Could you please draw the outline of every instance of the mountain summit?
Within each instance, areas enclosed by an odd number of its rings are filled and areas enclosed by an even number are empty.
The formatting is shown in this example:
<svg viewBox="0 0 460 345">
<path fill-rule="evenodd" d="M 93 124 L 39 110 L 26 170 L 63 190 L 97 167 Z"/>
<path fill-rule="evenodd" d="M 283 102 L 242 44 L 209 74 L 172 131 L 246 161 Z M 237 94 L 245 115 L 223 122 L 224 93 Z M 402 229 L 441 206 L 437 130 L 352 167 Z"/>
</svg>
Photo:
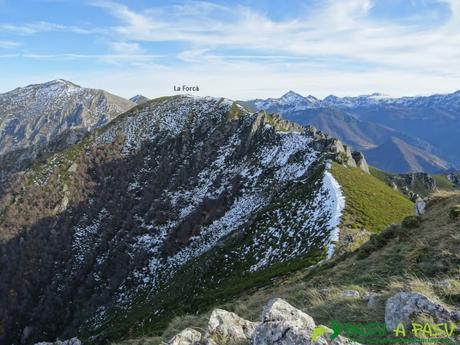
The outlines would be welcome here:
<svg viewBox="0 0 460 345">
<path fill-rule="evenodd" d="M 6 93 L 0 94 L 0 155 L 13 151 L 36 145 L 44 145 L 60 134 L 72 129 L 81 129 L 90 130 L 102 126 L 120 114 L 133 107 L 135 103 L 101 90 L 84 88 L 64 79 L 59 79 L 41 84 L 35 84 L 19 88 Z"/>
</svg>

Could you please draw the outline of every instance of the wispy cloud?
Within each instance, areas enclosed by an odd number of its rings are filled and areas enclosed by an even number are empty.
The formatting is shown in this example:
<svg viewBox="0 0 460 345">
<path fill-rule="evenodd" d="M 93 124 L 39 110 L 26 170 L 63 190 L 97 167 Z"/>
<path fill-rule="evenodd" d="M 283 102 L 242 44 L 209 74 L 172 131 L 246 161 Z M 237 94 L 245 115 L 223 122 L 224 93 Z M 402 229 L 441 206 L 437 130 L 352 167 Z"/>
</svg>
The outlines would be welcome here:
<svg viewBox="0 0 460 345">
<path fill-rule="evenodd" d="M 207 54 L 225 56 L 218 50 L 240 49 L 256 51 L 253 57 L 267 55 L 285 56 L 290 60 L 300 57 L 305 59 L 328 56 L 354 60 L 356 64 L 363 63 L 392 68 L 417 70 L 425 72 L 446 73 L 460 68 L 460 32 L 459 28 L 460 4 L 459 0 L 439 0 L 450 7 L 451 15 L 447 22 L 435 28 L 422 26 L 370 20 L 369 13 L 373 6 L 373 0 L 330 0 L 323 2 L 313 11 L 288 20 L 276 21 L 266 15 L 248 7 L 240 6 L 228 7 L 205 2 L 192 2 L 182 5 L 137 12 L 124 5 L 113 2 L 101 1 L 93 3 L 119 19 L 122 24 L 113 28 L 116 33 L 126 38 L 135 38 L 139 41 L 184 41 L 192 47 L 178 55 L 186 61 L 211 58 Z M 229 58 L 236 58 L 227 53 Z"/>
<path fill-rule="evenodd" d="M 25 53 L 15 54 L 13 55 L 16 57 L 27 59 L 46 60 L 89 60 L 102 62 L 114 64 L 129 63 L 152 63 L 161 56 L 160 55 L 148 54 L 77 54 L 73 53 L 55 54 L 47 54 Z"/>
<path fill-rule="evenodd" d="M 460 0 L 415 0 L 410 3 L 441 7 L 448 14 L 428 23 L 436 15 L 431 12 L 414 13 L 409 20 L 392 19 L 391 15 L 383 18 L 375 15 L 375 10 L 386 0 L 329 0 L 308 2 L 309 6 L 289 15 L 273 16 L 256 6 L 230 5 L 226 2 L 193 1 L 185 0 L 141 10 L 136 6 L 108 0 L 94 0 L 90 3 L 101 18 L 111 16 L 110 27 L 103 20 L 96 25 L 65 25 L 42 21 L 20 25 L 0 24 L 0 32 L 11 32 L 20 35 L 32 35 L 49 32 L 66 32 L 86 35 L 83 40 L 91 39 L 91 54 L 85 54 L 84 46 L 75 49 L 83 54 L 69 54 L 53 48 L 50 55 L 43 49 L 37 54 L 18 49 L 18 58 L 40 60 L 80 60 L 106 63 L 108 67 L 101 73 L 87 74 L 83 83 L 109 89 L 127 96 L 131 93 L 144 92 L 151 96 L 169 93 L 174 83 L 200 84 L 203 94 L 224 95 L 235 98 L 264 97 L 292 89 L 321 96 L 333 92 L 341 95 L 377 91 L 398 95 L 431 92 L 441 92 L 458 89 L 460 84 Z M 63 75 L 81 81 L 80 73 L 69 73 Z"/>
<path fill-rule="evenodd" d="M 91 34 L 100 33 L 104 30 L 97 28 L 86 28 L 77 26 L 57 24 L 44 21 L 39 22 L 27 23 L 19 25 L 13 24 L 0 24 L 0 32 L 11 32 L 22 35 L 31 35 L 44 32 L 50 32 L 54 31 L 63 32 L 68 32 L 80 34 Z"/>
<path fill-rule="evenodd" d="M 22 45 L 21 44 L 21 43 L 15 41 L 1 40 L 0 41 L 0 49 L 9 49 L 16 48 Z"/>
</svg>

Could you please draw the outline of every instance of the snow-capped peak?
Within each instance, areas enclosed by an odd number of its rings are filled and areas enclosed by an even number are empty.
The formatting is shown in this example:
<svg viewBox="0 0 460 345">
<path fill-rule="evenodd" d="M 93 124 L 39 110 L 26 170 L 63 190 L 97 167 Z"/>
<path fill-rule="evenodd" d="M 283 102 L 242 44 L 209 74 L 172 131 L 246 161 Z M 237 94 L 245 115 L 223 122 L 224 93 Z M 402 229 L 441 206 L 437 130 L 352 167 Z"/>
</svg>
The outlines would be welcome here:
<svg viewBox="0 0 460 345">
<path fill-rule="evenodd" d="M 301 102 L 305 100 L 305 98 L 303 96 L 291 90 L 290 90 L 279 99 L 281 104 L 282 103 L 299 102 Z"/>
</svg>

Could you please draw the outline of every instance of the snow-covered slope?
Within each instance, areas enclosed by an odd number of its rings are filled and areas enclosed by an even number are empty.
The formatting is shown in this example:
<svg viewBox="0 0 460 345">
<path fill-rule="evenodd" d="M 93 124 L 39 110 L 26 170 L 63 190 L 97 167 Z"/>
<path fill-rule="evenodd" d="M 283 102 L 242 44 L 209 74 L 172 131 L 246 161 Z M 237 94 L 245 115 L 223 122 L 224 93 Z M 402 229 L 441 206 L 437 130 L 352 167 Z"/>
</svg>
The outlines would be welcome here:
<svg viewBox="0 0 460 345">
<path fill-rule="evenodd" d="M 340 187 L 326 168 L 328 159 L 339 153 L 337 149 L 341 144 L 322 135 L 263 112 L 251 113 L 228 99 L 177 96 L 156 99 L 133 108 L 79 143 L 35 166 L 16 183 L 22 194 L 22 198 L 11 198 L 15 191 L 0 199 L 2 239 L 9 242 L 8 256 L 0 256 L 2 268 L 11 260 L 8 270 L 0 271 L 0 320 L 5 327 L 8 341 L 22 338 L 24 328 L 32 324 L 27 334 L 28 341 L 62 338 L 81 333 L 98 343 L 124 332 L 134 324 L 125 321 L 131 317 L 137 329 L 139 323 L 160 324 L 185 308 L 199 308 L 200 302 L 218 289 L 245 289 L 272 270 L 288 269 L 292 263 L 312 264 L 332 253 L 344 204 Z M 13 290 L 19 292 L 13 296 L 5 292 Z M 14 240 L 22 232 L 22 241 Z M 40 261 L 40 271 L 33 269 Z M 14 261 L 17 254 L 23 259 Z M 48 312 L 41 312 L 46 305 Z"/>
<path fill-rule="evenodd" d="M 292 91 L 290 91 L 279 98 L 257 99 L 250 102 L 258 109 L 262 109 L 270 112 L 275 109 L 282 109 L 287 112 L 298 111 L 309 109 L 316 108 L 321 105 L 321 101 L 314 97 L 310 96 L 305 97 L 299 94 Z"/>
<path fill-rule="evenodd" d="M 22 87 L 0 95 L 0 155 L 10 151 L 27 148 L 33 145 L 44 145 L 60 134 L 70 129 L 85 129 L 90 130 L 102 126 L 120 114 L 133 107 L 135 103 L 101 90 L 83 88 L 68 81 L 59 79 L 50 82 Z"/>
</svg>

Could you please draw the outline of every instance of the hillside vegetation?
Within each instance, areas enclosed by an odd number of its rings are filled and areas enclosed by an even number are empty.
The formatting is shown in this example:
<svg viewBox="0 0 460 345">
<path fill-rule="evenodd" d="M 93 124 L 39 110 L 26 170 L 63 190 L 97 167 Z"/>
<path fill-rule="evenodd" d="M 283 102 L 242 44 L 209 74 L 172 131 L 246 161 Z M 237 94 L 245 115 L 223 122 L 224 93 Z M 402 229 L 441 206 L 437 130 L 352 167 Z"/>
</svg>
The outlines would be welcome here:
<svg viewBox="0 0 460 345">
<path fill-rule="evenodd" d="M 322 264 L 307 268 L 307 261 L 295 266 L 288 266 L 272 272 L 272 278 L 253 286 L 249 289 L 243 290 L 230 301 L 208 305 L 208 311 L 195 315 L 191 313 L 175 318 L 162 333 L 133 340 L 128 340 L 119 344 L 158 344 L 167 340 L 186 327 L 204 328 L 211 310 L 217 307 L 232 311 L 245 318 L 252 320 L 258 319 L 258 314 L 264 304 L 273 297 L 285 298 L 297 307 L 301 307 L 320 322 L 327 323 L 335 316 L 341 315 L 340 320 L 373 320 L 378 313 L 366 310 L 366 302 L 360 299 L 354 300 L 340 298 L 342 290 L 355 289 L 362 293 L 373 290 L 378 286 L 382 289 L 388 285 L 384 280 L 387 276 L 397 287 L 399 280 L 395 278 L 402 269 L 395 266 L 394 277 L 391 272 L 392 258 L 386 258 L 387 253 L 383 253 L 372 259 L 370 266 L 374 265 L 375 273 L 371 274 L 372 278 L 365 277 L 369 269 L 364 268 L 366 258 L 360 259 L 360 263 L 352 272 L 346 267 L 356 260 L 357 255 L 364 256 L 371 247 L 378 251 L 388 244 L 386 239 L 390 233 L 392 241 L 397 238 L 396 230 L 391 231 L 387 229 L 381 235 L 377 234 L 372 235 L 371 240 L 360 249 L 352 253 L 348 252 Z M 361 224 L 377 233 L 384 227 L 384 222 L 396 223 L 413 214 L 413 204 L 404 196 L 373 176 L 363 173 L 359 169 L 347 167 L 334 163 L 330 170 L 342 186 L 347 202 L 343 220 L 357 219 Z M 399 229 L 403 233 L 403 227 L 393 225 L 390 229 Z M 364 212 L 360 212 L 359 207 L 363 207 Z M 336 263 L 340 263 L 340 268 L 336 268 Z M 383 278 L 377 276 L 382 273 Z M 328 304 L 329 299 L 332 303 Z"/>
<path fill-rule="evenodd" d="M 345 195 L 346 201 L 345 213 L 344 218 L 350 217 L 350 225 L 355 228 L 364 228 L 369 231 L 374 232 L 378 232 L 384 229 L 387 225 L 399 222 L 405 217 L 414 213 L 414 205 L 407 197 L 396 191 L 383 182 L 357 168 L 349 167 L 334 163 L 331 169 L 332 173 L 342 187 Z"/>
<path fill-rule="evenodd" d="M 249 320 L 257 320 L 260 309 L 269 300 L 274 297 L 281 297 L 306 312 L 319 322 L 328 325 L 333 319 L 342 322 L 384 322 L 384 306 L 387 298 L 400 291 L 410 291 L 419 292 L 453 310 L 460 308 L 460 284 L 458 280 L 460 272 L 460 217 L 452 218 L 451 212 L 460 204 L 460 194 L 445 194 L 434 196 L 429 205 L 427 213 L 421 217 L 419 226 L 409 227 L 400 224 L 390 226 L 380 233 L 373 235 L 369 241 L 352 253 L 347 253 L 316 266 L 300 270 L 292 274 L 272 280 L 265 287 L 248 291 L 230 302 L 218 306 L 223 309 L 232 311 Z M 210 313 L 206 313 L 198 315 L 189 315 L 176 318 L 165 331 L 161 337 L 145 337 L 120 343 L 124 345 L 145 344 L 159 344 L 186 327 L 203 328 Z M 359 292 L 359 297 L 345 297 L 344 291 L 351 290 Z M 375 302 L 370 306 L 365 295 L 375 295 Z"/>
</svg>

